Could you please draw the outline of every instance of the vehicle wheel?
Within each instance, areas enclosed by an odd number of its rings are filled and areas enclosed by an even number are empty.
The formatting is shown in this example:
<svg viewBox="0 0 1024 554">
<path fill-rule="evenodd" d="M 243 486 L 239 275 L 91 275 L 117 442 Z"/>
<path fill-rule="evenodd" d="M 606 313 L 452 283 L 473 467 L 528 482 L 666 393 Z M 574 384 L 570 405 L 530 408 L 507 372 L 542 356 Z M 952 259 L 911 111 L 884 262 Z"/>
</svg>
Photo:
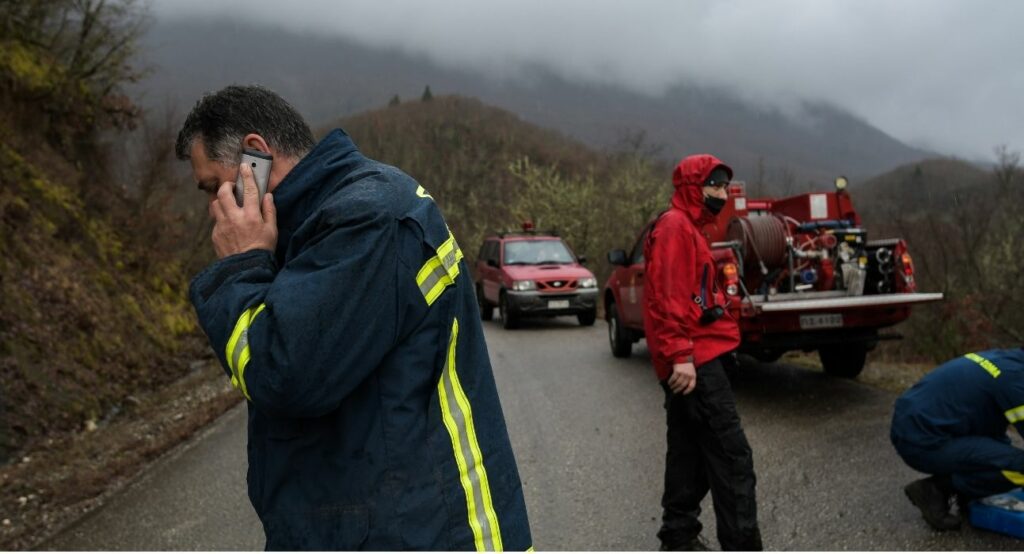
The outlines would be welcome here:
<svg viewBox="0 0 1024 554">
<path fill-rule="evenodd" d="M 578 321 L 581 326 L 593 326 L 596 320 L 596 309 L 587 311 L 577 314 Z"/>
<path fill-rule="evenodd" d="M 857 377 L 862 371 L 866 361 L 867 345 L 863 343 L 852 344 L 823 347 L 819 349 L 819 356 L 825 373 L 832 376 L 852 379 Z"/>
<path fill-rule="evenodd" d="M 609 302 L 606 307 L 609 315 L 608 322 L 608 327 L 609 341 L 613 356 L 620 358 L 626 358 L 631 355 L 632 345 L 632 341 L 628 329 L 621 325 L 616 306 L 614 302 Z"/>
<path fill-rule="evenodd" d="M 499 298 L 499 310 L 502 321 L 503 328 L 508 329 L 512 329 L 516 327 L 518 323 L 517 318 L 511 311 L 509 307 L 509 304 L 506 293 L 502 292 Z"/>
<path fill-rule="evenodd" d="M 477 296 L 481 318 L 484 321 L 492 321 L 494 306 L 489 303 L 484 296 L 482 287 L 478 286 L 477 289 Z"/>
</svg>

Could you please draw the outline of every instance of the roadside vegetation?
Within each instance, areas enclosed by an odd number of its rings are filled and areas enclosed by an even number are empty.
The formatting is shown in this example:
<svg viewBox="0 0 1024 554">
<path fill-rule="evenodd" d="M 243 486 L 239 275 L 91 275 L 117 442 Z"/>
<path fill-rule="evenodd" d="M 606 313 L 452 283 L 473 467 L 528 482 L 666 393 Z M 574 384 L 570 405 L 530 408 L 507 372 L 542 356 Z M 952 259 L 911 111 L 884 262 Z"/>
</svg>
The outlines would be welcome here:
<svg viewBox="0 0 1024 554">
<path fill-rule="evenodd" d="M 203 359 L 207 350 L 186 297 L 187 277 L 193 269 L 187 213 L 165 209 L 171 173 L 163 173 L 174 138 L 145 124 L 140 111 L 122 90 L 143 74 L 132 66 L 133 46 L 144 24 L 143 14 L 133 2 L 35 0 L 0 3 L 0 298 L 0 500 L 0 549 L 29 548 L 36 533 L 81 511 L 52 511 L 97 496 L 114 480 L 127 476 L 174 443 L 170 434 L 143 432 L 113 436 L 104 432 L 144 413 L 159 414 L 154 395 L 189 376 L 198 389 L 197 376 L 219 373 Z M 184 410 L 169 429 L 184 437 L 226 409 L 226 392 L 213 389 L 206 403 L 219 409 Z M 136 163 L 127 169 L 123 163 L 127 143 L 134 147 Z M 175 405 L 191 393 L 179 389 L 180 397 L 162 400 L 163 407 Z"/>
<path fill-rule="evenodd" d="M 873 236 L 902 236 L 908 240 L 914 257 L 919 290 L 945 293 L 944 302 L 915 308 L 913 317 L 899 328 L 906 340 L 887 345 L 883 352 L 893 361 L 914 360 L 942 361 L 973 351 L 996 347 L 1024 347 L 1024 289 L 1017 283 L 1024 270 L 1024 214 L 1019 208 L 1024 200 L 1024 176 L 1020 164 L 1020 154 L 998 146 L 995 152 L 996 162 L 988 171 L 955 159 L 930 160 L 902 167 L 865 183 L 862 192 L 852 190 L 858 206 L 862 206 L 865 222 Z"/>
</svg>

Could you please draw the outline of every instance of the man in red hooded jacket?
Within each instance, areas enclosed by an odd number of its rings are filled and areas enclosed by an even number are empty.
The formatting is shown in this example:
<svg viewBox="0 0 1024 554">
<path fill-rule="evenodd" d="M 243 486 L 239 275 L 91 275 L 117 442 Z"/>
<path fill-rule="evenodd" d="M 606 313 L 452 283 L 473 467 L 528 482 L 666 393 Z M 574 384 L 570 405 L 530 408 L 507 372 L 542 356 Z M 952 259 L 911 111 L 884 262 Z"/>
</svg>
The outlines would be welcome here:
<svg viewBox="0 0 1024 554">
<path fill-rule="evenodd" d="M 644 288 L 646 338 L 656 373 L 666 393 L 667 447 L 662 527 L 658 534 L 664 550 L 689 550 L 705 548 L 700 539 L 700 502 L 712 491 L 719 541 L 724 550 L 761 550 L 762 544 L 756 516 L 755 479 L 751 450 L 740 423 L 725 368 L 736 365 L 732 353 L 740 344 L 738 324 L 724 308 L 725 297 L 716 286 L 716 267 L 706 238 L 699 229 L 713 220 L 724 206 L 732 170 L 713 155 L 701 154 L 684 158 L 672 173 L 675 190 L 670 209 L 658 218 L 645 243 L 646 277 Z"/>
</svg>

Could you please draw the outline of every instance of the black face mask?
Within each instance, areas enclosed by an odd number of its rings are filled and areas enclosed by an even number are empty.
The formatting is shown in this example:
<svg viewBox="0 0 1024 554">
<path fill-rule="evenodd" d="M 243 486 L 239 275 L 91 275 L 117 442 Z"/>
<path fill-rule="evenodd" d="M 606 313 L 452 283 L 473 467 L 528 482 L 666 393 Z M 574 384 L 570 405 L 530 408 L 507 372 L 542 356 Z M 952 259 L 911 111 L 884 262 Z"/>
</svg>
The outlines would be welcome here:
<svg viewBox="0 0 1024 554">
<path fill-rule="evenodd" d="M 704 198 L 704 202 L 705 206 L 712 215 L 718 215 L 724 207 L 727 200 L 711 196 L 709 196 Z"/>
</svg>

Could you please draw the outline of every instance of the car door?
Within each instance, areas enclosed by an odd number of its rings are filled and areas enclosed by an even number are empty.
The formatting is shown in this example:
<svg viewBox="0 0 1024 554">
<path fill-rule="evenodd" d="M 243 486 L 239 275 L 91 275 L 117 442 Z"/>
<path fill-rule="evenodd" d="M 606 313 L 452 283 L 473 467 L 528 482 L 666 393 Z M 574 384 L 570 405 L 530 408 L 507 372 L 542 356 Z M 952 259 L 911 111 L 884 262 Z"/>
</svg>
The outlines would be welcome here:
<svg viewBox="0 0 1024 554">
<path fill-rule="evenodd" d="M 627 326 L 637 328 L 642 328 L 644 307 L 643 298 L 644 277 L 645 269 L 643 251 L 646 238 L 650 228 L 648 225 L 644 230 L 636 242 L 628 259 L 629 264 L 623 271 L 623 277 L 620 282 L 620 298 L 623 305 L 622 316 Z"/>
<path fill-rule="evenodd" d="M 496 240 L 488 240 L 485 246 L 485 256 L 482 262 L 483 288 L 484 296 L 489 303 L 497 304 L 501 285 L 501 270 L 493 265 L 500 265 L 500 242 Z"/>
</svg>

